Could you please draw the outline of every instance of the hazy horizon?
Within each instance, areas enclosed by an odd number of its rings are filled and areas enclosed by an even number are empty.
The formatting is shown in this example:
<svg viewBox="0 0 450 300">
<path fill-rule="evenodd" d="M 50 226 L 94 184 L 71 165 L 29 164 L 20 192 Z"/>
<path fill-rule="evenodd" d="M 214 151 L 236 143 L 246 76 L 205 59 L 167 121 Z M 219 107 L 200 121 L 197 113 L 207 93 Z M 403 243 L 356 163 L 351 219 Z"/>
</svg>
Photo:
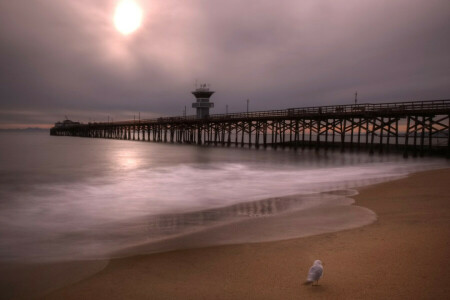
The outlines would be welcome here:
<svg viewBox="0 0 450 300">
<path fill-rule="evenodd" d="M 208 82 L 216 93 L 211 99 L 216 105 L 211 114 L 224 113 L 227 104 L 230 112 L 246 111 L 246 100 L 250 98 L 250 110 L 265 110 L 318 105 L 351 104 L 356 90 L 360 103 L 442 99 L 450 99 L 450 2 L 442 0 L 356 1 L 307 0 L 303 1 L 208 1 L 204 0 L 176 1 L 134 1 L 142 8 L 142 25 L 134 32 L 125 36 L 115 28 L 113 17 L 118 0 L 76 1 L 39 0 L 35 1 L 16 0 L 0 2 L 0 76 L 2 83 L 0 90 L 0 128 L 48 127 L 65 116 L 83 122 L 129 119 L 140 112 L 142 119 L 170 115 L 182 115 L 185 105 L 189 115 L 195 113 L 192 108 L 194 83 Z"/>
</svg>

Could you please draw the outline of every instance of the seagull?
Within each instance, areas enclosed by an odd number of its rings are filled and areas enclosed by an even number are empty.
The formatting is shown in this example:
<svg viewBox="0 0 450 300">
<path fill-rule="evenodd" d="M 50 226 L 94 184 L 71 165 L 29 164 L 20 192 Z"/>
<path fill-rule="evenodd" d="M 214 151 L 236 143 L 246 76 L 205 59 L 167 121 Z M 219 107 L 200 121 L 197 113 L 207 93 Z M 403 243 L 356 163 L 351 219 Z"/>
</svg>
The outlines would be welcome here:
<svg viewBox="0 0 450 300">
<path fill-rule="evenodd" d="M 323 276 L 323 269 L 322 262 L 319 260 L 315 260 L 311 268 L 310 268 L 308 273 L 306 282 L 303 284 L 307 285 L 312 284 L 313 286 L 315 281 L 317 286 L 318 284 L 319 279 Z"/>
</svg>

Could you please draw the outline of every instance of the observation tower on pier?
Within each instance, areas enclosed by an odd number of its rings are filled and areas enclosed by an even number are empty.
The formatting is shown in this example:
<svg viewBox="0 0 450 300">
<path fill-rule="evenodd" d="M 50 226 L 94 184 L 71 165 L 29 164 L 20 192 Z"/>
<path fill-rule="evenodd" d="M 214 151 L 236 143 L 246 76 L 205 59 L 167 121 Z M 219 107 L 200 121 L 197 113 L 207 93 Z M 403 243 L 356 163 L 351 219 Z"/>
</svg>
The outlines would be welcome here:
<svg viewBox="0 0 450 300">
<path fill-rule="evenodd" d="M 197 89 L 191 93 L 196 97 L 196 101 L 192 105 L 193 108 L 196 108 L 197 114 L 197 118 L 205 118 L 209 116 L 209 109 L 214 107 L 214 103 L 213 103 L 209 101 L 211 96 L 215 93 L 214 91 L 210 91 L 209 86 L 210 85 L 205 84 L 201 84 L 199 88 L 195 88 Z"/>
</svg>

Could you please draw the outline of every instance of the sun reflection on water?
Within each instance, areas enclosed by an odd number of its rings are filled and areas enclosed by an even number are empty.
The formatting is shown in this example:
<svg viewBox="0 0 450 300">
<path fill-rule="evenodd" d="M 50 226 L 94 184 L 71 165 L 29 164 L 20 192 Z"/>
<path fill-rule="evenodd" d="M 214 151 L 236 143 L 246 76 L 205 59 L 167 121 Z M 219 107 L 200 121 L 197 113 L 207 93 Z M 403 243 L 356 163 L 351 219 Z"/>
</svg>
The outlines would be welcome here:
<svg viewBox="0 0 450 300">
<path fill-rule="evenodd" d="M 140 165 L 140 160 L 136 152 L 127 150 L 117 152 L 114 156 L 114 164 L 120 169 L 130 170 L 131 169 L 137 169 Z"/>
</svg>

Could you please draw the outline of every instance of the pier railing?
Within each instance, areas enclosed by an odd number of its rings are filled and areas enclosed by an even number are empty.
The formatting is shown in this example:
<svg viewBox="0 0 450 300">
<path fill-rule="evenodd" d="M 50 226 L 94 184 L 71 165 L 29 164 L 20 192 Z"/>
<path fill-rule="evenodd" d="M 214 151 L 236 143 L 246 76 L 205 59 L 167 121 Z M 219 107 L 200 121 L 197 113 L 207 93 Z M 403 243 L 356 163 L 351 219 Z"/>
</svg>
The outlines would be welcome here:
<svg viewBox="0 0 450 300">
<path fill-rule="evenodd" d="M 382 103 L 372 103 L 341 105 L 319 106 L 296 108 L 292 108 L 277 110 L 246 112 L 222 114 L 212 114 L 203 120 L 208 121 L 235 120 L 252 119 L 261 119 L 282 118 L 324 115 L 346 115 L 350 114 L 354 115 L 361 114 L 379 113 L 405 114 L 417 111 L 421 113 L 426 112 L 430 112 L 450 109 L 450 98 L 443 100 L 411 101 L 402 102 Z M 161 123 L 191 121 L 202 121 L 196 115 L 189 116 L 162 117 L 153 119 L 128 120 L 110 123 L 104 122 L 94 123 L 97 124 L 107 124 L 111 125 L 115 124 L 120 125 L 140 123 Z"/>
</svg>

